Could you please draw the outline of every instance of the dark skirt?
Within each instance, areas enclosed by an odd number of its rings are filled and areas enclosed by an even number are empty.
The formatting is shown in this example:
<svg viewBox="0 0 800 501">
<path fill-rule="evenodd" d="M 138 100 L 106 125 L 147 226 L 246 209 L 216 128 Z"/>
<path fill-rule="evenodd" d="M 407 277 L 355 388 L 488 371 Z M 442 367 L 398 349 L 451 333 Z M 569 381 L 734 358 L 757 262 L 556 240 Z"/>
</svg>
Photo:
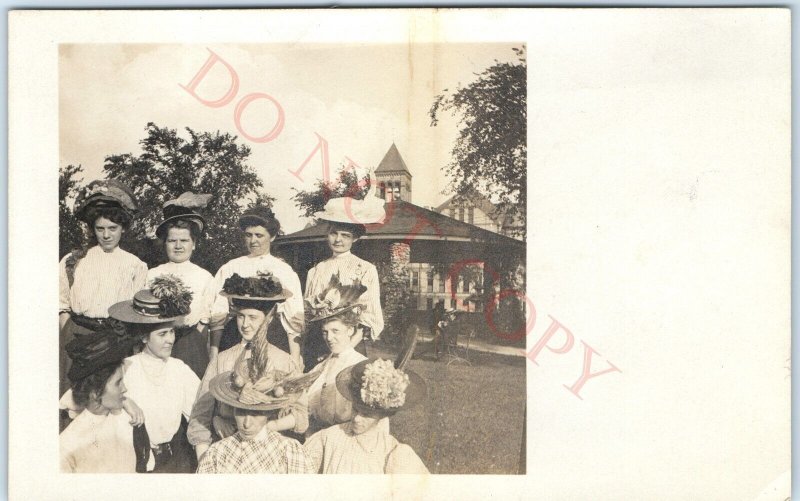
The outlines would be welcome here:
<svg viewBox="0 0 800 501">
<path fill-rule="evenodd" d="M 155 456 L 155 468 L 149 473 L 194 473 L 197 468 L 197 462 L 196 455 L 186 436 L 187 428 L 187 420 L 182 416 L 180 427 L 166 447 L 162 445 L 160 454 L 152 450 L 149 452 Z"/>
<path fill-rule="evenodd" d="M 176 340 L 174 344 L 171 356 L 182 361 L 187 364 L 198 377 L 202 379 L 208 366 L 209 360 L 207 342 L 207 336 L 202 333 L 197 327 L 181 327 L 176 329 Z"/>
</svg>

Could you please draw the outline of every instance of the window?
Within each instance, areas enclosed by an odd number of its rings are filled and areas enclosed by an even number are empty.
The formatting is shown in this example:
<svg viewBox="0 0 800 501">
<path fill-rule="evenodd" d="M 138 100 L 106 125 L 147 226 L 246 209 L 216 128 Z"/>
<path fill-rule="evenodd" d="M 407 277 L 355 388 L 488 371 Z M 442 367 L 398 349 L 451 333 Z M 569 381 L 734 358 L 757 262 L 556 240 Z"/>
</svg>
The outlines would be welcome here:
<svg viewBox="0 0 800 501">
<path fill-rule="evenodd" d="M 459 207 L 459 215 L 458 219 L 461 221 L 464 221 L 464 207 L 462 206 L 463 207 Z"/>
<path fill-rule="evenodd" d="M 441 276 L 441 274 L 438 275 L 439 279 L 438 284 L 439 285 L 438 289 L 440 293 L 442 293 L 446 292 L 445 289 L 445 277 Z"/>
<path fill-rule="evenodd" d="M 474 207 L 470 206 L 468 209 L 468 220 L 470 224 L 474 224 Z"/>
<path fill-rule="evenodd" d="M 427 290 L 433 290 L 433 273 L 430 269 L 426 271 L 427 279 Z"/>
<path fill-rule="evenodd" d="M 433 298 L 428 297 L 426 301 L 426 308 L 427 310 L 431 310 L 433 306 Z"/>
<path fill-rule="evenodd" d="M 400 192 L 400 182 L 396 182 L 394 183 L 393 194 L 394 194 L 393 199 L 395 200 L 399 200 L 401 199 Z"/>
<path fill-rule="evenodd" d="M 450 206 L 449 209 L 449 217 L 455 219 L 455 208 L 452 206 Z"/>
<path fill-rule="evenodd" d="M 415 270 L 414 269 L 411 273 L 412 282 L 411 287 L 412 285 L 412 290 L 419 290 L 419 271 Z"/>
</svg>

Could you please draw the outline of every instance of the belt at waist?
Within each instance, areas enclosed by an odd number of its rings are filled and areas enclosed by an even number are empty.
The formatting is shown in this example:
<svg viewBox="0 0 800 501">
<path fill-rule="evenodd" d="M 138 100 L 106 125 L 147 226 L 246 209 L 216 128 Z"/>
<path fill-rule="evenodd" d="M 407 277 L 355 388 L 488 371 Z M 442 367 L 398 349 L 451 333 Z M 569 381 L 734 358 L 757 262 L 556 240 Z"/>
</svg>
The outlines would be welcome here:
<svg viewBox="0 0 800 501">
<path fill-rule="evenodd" d="M 72 321 L 79 326 L 94 331 L 99 331 L 111 329 L 117 331 L 124 331 L 124 325 L 119 321 L 112 318 L 94 318 L 72 313 L 70 316 Z"/>
<path fill-rule="evenodd" d="M 165 454 L 172 455 L 172 451 L 171 442 L 166 442 L 164 443 L 155 445 L 151 447 L 152 451 L 153 451 L 154 455 L 159 456 Z"/>
</svg>

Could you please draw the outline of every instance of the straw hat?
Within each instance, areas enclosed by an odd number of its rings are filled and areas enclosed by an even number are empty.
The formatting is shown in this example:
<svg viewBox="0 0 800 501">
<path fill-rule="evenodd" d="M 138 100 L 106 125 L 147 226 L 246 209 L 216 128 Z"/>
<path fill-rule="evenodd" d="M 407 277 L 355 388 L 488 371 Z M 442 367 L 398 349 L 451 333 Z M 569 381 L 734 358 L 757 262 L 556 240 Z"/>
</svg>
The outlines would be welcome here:
<svg viewBox="0 0 800 501">
<path fill-rule="evenodd" d="M 92 207 L 115 207 L 120 208 L 131 214 L 135 213 L 139 209 L 134 195 L 131 189 L 123 183 L 113 179 L 107 180 L 96 180 L 91 182 L 78 194 L 75 204 L 77 218 L 91 225 L 94 222 L 88 220 L 88 209 Z"/>
<path fill-rule="evenodd" d="M 396 369 L 390 360 L 375 359 L 363 361 L 342 371 L 337 375 L 336 382 L 338 391 L 346 398 L 352 402 L 355 410 L 368 415 L 378 415 L 382 417 L 388 417 L 401 410 L 406 410 L 425 398 L 426 394 L 426 386 L 424 380 L 417 374 L 409 370 Z"/>
<path fill-rule="evenodd" d="M 196 194 L 189 191 L 183 193 L 176 199 L 170 200 L 165 203 L 162 210 L 164 219 L 157 227 L 155 233 L 161 239 L 166 232 L 166 225 L 172 221 L 185 220 L 193 223 L 198 226 L 200 233 L 204 232 L 205 224 L 205 219 L 195 210 L 205 208 L 211 198 L 211 194 Z"/>
<path fill-rule="evenodd" d="M 133 299 L 116 303 L 109 308 L 109 316 L 123 322 L 137 324 L 147 324 L 170 323 L 189 313 L 193 294 L 176 275 L 166 274 L 153 279 L 150 289 L 144 289 L 136 293 Z"/>
<path fill-rule="evenodd" d="M 228 371 L 218 375 L 211 380 L 209 386 L 212 395 L 219 401 L 236 408 L 258 411 L 265 411 L 281 409 L 287 406 L 299 397 L 299 393 L 290 394 L 280 397 L 269 397 L 265 398 L 266 402 L 254 403 L 245 403 L 240 400 L 241 396 L 241 389 L 236 387 L 234 380 L 234 371 Z"/>
</svg>

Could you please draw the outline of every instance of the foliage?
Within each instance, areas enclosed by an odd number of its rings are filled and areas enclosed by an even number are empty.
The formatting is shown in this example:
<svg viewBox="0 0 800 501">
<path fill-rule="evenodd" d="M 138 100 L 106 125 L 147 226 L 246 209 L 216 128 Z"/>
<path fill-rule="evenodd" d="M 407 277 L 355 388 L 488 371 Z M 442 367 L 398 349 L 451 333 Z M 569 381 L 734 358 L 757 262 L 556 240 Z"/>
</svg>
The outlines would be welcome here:
<svg viewBox="0 0 800 501">
<path fill-rule="evenodd" d="M 76 217 L 72 207 L 72 203 L 82 187 L 81 184 L 82 179 L 76 179 L 77 175 L 83 171 L 82 166 L 69 165 L 59 169 L 59 258 L 61 258 L 72 250 L 81 246 L 84 237 L 83 230 L 83 226 Z"/>
<path fill-rule="evenodd" d="M 447 91 L 436 97 L 429 113 L 432 126 L 436 126 L 441 114 L 447 112 L 458 117 L 459 133 L 452 150 L 452 158 L 446 169 L 451 180 L 448 189 L 459 197 L 468 197 L 472 190 L 476 190 L 497 203 L 499 211 L 509 223 L 514 222 L 515 233 L 524 237 L 525 231 L 526 185 L 526 135 L 527 131 L 526 98 L 526 61 L 524 48 L 513 48 L 519 62 L 513 63 L 496 63 L 479 74 L 475 81 L 452 92 Z"/>
<path fill-rule="evenodd" d="M 247 161 L 250 155 L 250 147 L 236 143 L 237 137 L 226 133 L 197 132 L 187 127 L 188 140 L 179 136 L 177 130 L 159 127 L 151 122 L 146 125 L 146 137 L 140 141 L 142 154 L 122 154 L 110 155 L 105 158 L 104 172 L 107 177 L 119 179 L 133 189 L 141 209 L 134 222 L 132 232 L 140 248 L 133 250 L 150 266 L 166 261 L 160 243 L 152 239 L 155 228 L 162 218 L 163 203 L 185 192 L 208 193 L 214 195 L 203 213 L 207 221 L 205 238 L 199 242 L 192 260 L 213 273 L 225 262 L 243 253 L 237 224 L 238 216 L 248 201 L 252 204 L 258 202 L 271 206 L 274 198 L 258 191 L 263 184 Z"/>
<path fill-rule="evenodd" d="M 302 191 L 292 188 L 296 192 L 292 197 L 302 216 L 313 217 L 314 213 L 322 211 L 325 205 L 330 199 L 347 196 L 360 200 L 364 198 L 370 186 L 369 176 L 359 177 L 355 170 L 341 166 L 336 181 L 317 180 L 314 189 L 306 191 Z"/>
</svg>

